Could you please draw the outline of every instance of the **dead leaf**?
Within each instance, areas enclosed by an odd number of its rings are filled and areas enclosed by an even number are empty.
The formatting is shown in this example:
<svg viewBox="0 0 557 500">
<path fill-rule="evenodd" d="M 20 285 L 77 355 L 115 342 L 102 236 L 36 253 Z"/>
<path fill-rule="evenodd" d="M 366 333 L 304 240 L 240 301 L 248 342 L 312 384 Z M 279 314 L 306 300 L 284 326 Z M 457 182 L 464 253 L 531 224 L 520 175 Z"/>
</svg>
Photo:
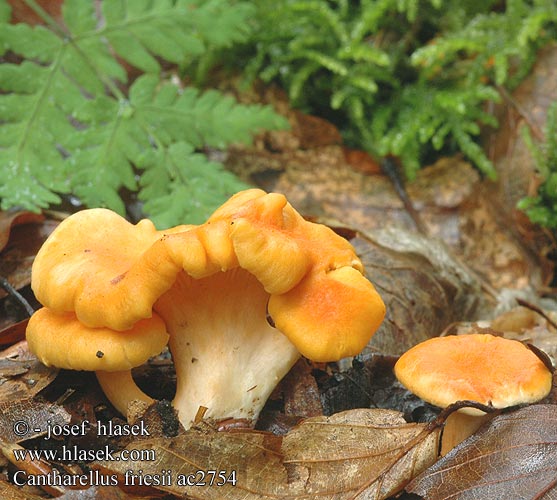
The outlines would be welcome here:
<svg viewBox="0 0 557 500">
<path fill-rule="evenodd" d="M 44 497 L 37 495 L 32 494 L 28 491 L 24 490 L 20 487 L 14 486 L 13 484 L 9 483 L 0 477 L 0 497 L 4 500 L 44 500 Z"/>
<path fill-rule="evenodd" d="M 440 334 L 450 323 L 460 320 L 472 320 L 480 316 L 486 300 L 478 281 L 465 266 L 455 260 L 440 241 L 397 228 L 389 228 L 356 234 L 350 241 L 355 248 L 365 267 L 367 276 L 375 286 L 387 306 L 387 315 L 381 326 L 370 342 L 370 348 L 383 354 L 399 355 L 418 343 Z"/>
<path fill-rule="evenodd" d="M 8 401 L 4 400 L 0 401 L 0 439 L 9 443 L 16 443 L 41 436 L 47 433 L 48 425 L 62 425 L 67 424 L 71 421 L 71 416 L 63 407 L 50 403 L 39 402 L 29 399 L 20 401 L 16 400 Z"/>
<path fill-rule="evenodd" d="M 0 448 L 3 455 L 18 469 L 24 473 L 25 477 L 31 478 L 34 477 L 53 477 L 54 471 L 50 464 L 46 461 L 42 459 L 33 458 L 27 455 L 23 458 L 17 456 L 18 453 L 26 452 L 24 448 L 14 443 L 7 443 L 0 440 Z M 38 486 L 50 495 L 56 497 L 61 495 L 66 491 L 65 488 L 53 481 L 46 481 Z"/>
<path fill-rule="evenodd" d="M 323 407 L 320 398 L 319 390 L 316 381 L 311 372 L 311 368 L 306 359 L 300 359 L 285 377 L 280 385 L 284 393 L 284 411 L 285 415 L 305 418 L 323 415 Z"/>
<path fill-rule="evenodd" d="M 117 487 L 107 486 L 93 486 L 85 490 L 69 490 L 64 494 L 56 499 L 59 500 L 124 500 L 132 497 L 125 494 L 122 490 Z M 135 495 L 133 498 L 137 498 Z"/>
<path fill-rule="evenodd" d="M 549 323 L 557 321 L 557 313 L 555 309 L 555 303 L 549 299 L 542 299 L 542 303 L 550 307 L 546 309 L 535 307 L 543 314 L 540 314 L 533 309 L 521 306 L 515 307 L 504 312 L 492 319 L 475 322 L 462 322 L 453 324 L 443 334 L 465 335 L 473 332 L 482 333 L 482 329 L 488 328 L 492 334 L 499 335 L 512 340 L 517 340 L 526 344 L 530 344 L 543 351 L 550 359 L 553 365 L 557 365 L 557 332 L 555 326 Z"/>
<path fill-rule="evenodd" d="M 412 481 L 405 490 L 431 500 L 439 500 L 451 498 L 462 500 L 499 500 L 503 498 L 539 499 L 543 498 L 552 499 L 557 498 L 557 405 L 533 405 L 522 409 L 495 417 L 488 425 L 462 443 Z"/>
<path fill-rule="evenodd" d="M 8 243 L 12 227 L 23 224 L 42 222 L 45 219 L 43 215 L 25 211 L 0 211 L 0 251 L 2 251 Z"/>
<path fill-rule="evenodd" d="M 0 346 L 6 346 L 11 345 L 24 340 L 25 338 L 25 333 L 28 321 L 28 317 L 27 319 L 20 321 L 0 330 Z M 0 370 L 0 374 L 3 374 L 2 370 Z"/>
<path fill-rule="evenodd" d="M 24 22 L 33 26 L 39 24 L 44 24 L 45 22 L 41 16 L 26 3 L 15 0 L 8 0 L 12 8 L 12 16 L 11 21 L 13 24 Z M 62 24 L 61 11 L 62 0 L 38 0 L 37 4 L 60 24 Z"/>
<path fill-rule="evenodd" d="M 330 417 L 316 417 L 308 419 L 284 437 L 254 431 L 216 432 L 205 427 L 190 430 L 185 434 L 172 439 L 143 441 L 128 446 L 135 449 L 152 450 L 156 456 L 155 460 L 139 462 L 111 461 L 97 462 L 96 467 L 123 475 L 133 467 L 134 473 L 151 474 L 160 480 L 169 479 L 170 485 L 153 485 L 162 490 L 200 500 L 256 500 L 288 498 L 292 500 L 314 500 L 383 499 L 401 490 L 410 479 L 434 461 L 437 455 L 438 432 L 428 430 L 423 424 L 407 424 L 399 412 L 388 410 L 360 409 L 341 413 Z M 224 471 L 227 479 L 234 470 L 236 485 L 226 482 L 221 486 L 179 486 L 179 480 L 188 476 L 201 478 L 200 470 Z M 129 472 L 126 487 L 131 485 Z"/>
<path fill-rule="evenodd" d="M 13 376 L 8 376 L 0 371 L 0 401 L 17 401 L 31 398 L 36 394 L 49 385 L 56 377 L 59 371 L 56 367 L 47 367 L 40 362 L 34 355 L 29 352 L 26 341 L 23 341 L 8 348 L 0 354 L 0 360 L 10 360 L 2 362 L 12 363 L 14 367 L 18 367 L 24 369 L 23 373 Z"/>
<path fill-rule="evenodd" d="M 485 147 L 498 172 L 498 182 L 492 186 L 491 198 L 499 201 L 498 211 L 511 219 L 509 226 L 518 232 L 521 238 L 534 254 L 547 254 L 548 246 L 555 243 L 548 239 L 548 233 L 531 223 L 525 214 L 516 208 L 517 202 L 525 196 L 535 196 L 540 182 L 535 163 L 522 134 L 522 127 L 528 127 L 535 142 L 542 140 L 549 107 L 557 98 L 557 45 L 552 42 L 539 51 L 536 62 L 529 74 L 513 92 L 510 96 L 502 89 L 502 101 L 491 110 L 498 120 L 500 126 L 485 136 Z"/>
<path fill-rule="evenodd" d="M 5 277 L 14 288 L 19 289 L 30 284 L 31 268 L 35 255 L 48 236 L 60 222 L 52 220 L 45 220 L 42 215 L 26 212 L 0 212 L 0 249 L 2 257 L 0 261 L 0 276 Z M 5 291 L 0 288 L 0 298 L 6 297 Z"/>
</svg>

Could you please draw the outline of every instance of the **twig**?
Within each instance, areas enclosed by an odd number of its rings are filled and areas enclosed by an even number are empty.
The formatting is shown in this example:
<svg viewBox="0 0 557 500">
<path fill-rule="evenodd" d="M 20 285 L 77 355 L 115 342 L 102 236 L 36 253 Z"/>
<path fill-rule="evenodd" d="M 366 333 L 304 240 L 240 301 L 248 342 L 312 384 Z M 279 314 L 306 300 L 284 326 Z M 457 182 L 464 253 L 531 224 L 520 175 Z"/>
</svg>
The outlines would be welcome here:
<svg viewBox="0 0 557 500">
<path fill-rule="evenodd" d="M 381 168 L 390 180 L 398 196 L 402 202 L 406 211 L 408 212 L 419 232 L 427 236 L 428 232 L 419 215 L 412 203 L 405 188 L 404 184 L 395 161 L 392 157 L 388 156 L 381 161 Z"/>
<path fill-rule="evenodd" d="M 544 135 L 541 130 L 538 126 L 533 120 L 527 110 L 510 95 L 508 91 L 501 85 L 497 85 L 496 87 L 498 91 L 507 102 L 513 107 L 514 107 L 527 124 L 536 137 L 540 142 L 544 141 Z"/>
<path fill-rule="evenodd" d="M 444 408 L 435 419 L 428 424 L 428 427 L 432 430 L 439 427 L 443 426 L 448 416 L 454 412 L 459 410 L 465 408 L 471 407 L 482 411 L 486 413 L 492 413 L 496 411 L 500 411 L 502 409 L 495 408 L 492 406 L 483 404 L 476 401 L 468 400 L 460 400 Z"/>
<path fill-rule="evenodd" d="M 8 281 L 5 277 L 0 277 L 0 287 L 3 289 L 21 305 L 26 311 L 30 317 L 35 312 L 33 307 L 29 303 Z"/>
<path fill-rule="evenodd" d="M 535 305 L 525 300 L 520 298 L 516 298 L 516 302 L 521 306 L 525 307 L 532 310 L 544 318 L 551 326 L 557 330 L 557 323 L 550 318 L 542 309 Z"/>
</svg>

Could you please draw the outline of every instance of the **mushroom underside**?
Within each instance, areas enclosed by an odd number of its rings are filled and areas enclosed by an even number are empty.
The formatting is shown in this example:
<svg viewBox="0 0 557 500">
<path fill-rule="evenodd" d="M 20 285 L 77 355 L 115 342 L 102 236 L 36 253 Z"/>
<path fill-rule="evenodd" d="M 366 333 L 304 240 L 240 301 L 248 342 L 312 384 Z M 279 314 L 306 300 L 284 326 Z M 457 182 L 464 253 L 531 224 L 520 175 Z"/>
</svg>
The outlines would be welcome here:
<svg viewBox="0 0 557 500">
<path fill-rule="evenodd" d="M 156 302 L 155 309 L 165 320 L 170 337 L 169 345 L 174 361 L 177 378 L 177 388 L 174 405 L 184 426 L 189 427 L 194 421 L 200 407 L 206 408 L 204 418 L 219 420 L 227 418 L 245 419 L 254 423 L 273 389 L 286 374 L 300 356 L 296 347 L 279 331 L 268 322 L 266 308 L 269 296 L 257 279 L 244 269 L 238 268 L 196 280 L 181 272 L 172 288 Z"/>
</svg>

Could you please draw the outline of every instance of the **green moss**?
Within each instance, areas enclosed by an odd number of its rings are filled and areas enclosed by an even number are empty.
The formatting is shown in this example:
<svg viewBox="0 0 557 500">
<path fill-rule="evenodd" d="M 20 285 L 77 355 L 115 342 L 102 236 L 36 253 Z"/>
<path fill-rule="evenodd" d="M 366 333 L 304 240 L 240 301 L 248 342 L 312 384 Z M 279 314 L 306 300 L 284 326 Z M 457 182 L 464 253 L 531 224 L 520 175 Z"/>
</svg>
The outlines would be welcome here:
<svg viewBox="0 0 557 500">
<path fill-rule="evenodd" d="M 538 48 L 556 36 L 557 8 L 554 0 L 511 0 L 506 2 L 442 0 L 261 0 L 253 4 L 258 6 L 254 35 L 250 38 L 251 58 L 247 68 L 251 76 L 259 76 L 267 81 L 277 80 L 285 87 L 296 104 L 314 112 L 334 119 L 349 140 L 376 155 L 394 154 L 402 159 L 407 176 L 412 178 L 425 157 L 431 158 L 432 154 L 463 152 L 487 176 L 494 178 L 496 170 L 476 142 L 482 125 L 496 126 L 495 120 L 484 111 L 486 102 L 499 100 L 498 86 L 513 87 L 529 71 Z"/>
</svg>

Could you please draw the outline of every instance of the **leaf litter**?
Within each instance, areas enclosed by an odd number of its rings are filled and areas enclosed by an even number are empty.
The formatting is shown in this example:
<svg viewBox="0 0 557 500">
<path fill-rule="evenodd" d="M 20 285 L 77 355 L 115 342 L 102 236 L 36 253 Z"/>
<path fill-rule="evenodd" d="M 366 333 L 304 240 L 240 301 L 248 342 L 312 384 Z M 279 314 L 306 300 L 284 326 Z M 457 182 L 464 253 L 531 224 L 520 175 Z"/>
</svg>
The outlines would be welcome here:
<svg viewBox="0 0 557 500">
<path fill-rule="evenodd" d="M 453 499 L 466 500 L 499 500 L 503 498 L 538 499 L 557 499 L 557 406 L 540 404 L 530 406 L 495 417 L 488 425 L 453 449 L 448 454 L 418 476 L 408 485 L 407 491 L 431 500 Z"/>
<path fill-rule="evenodd" d="M 139 475 L 163 478 L 166 470 L 174 471 L 171 484 L 156 487 L 166 491 L 198 500 L 221 499 L 269 499 L 285 498 L 301 500 L 313 500 L 384 499 L 401 490 L 410 479 L 435 461 L 437 455 L 439 431 L 422 424 L 407 423 L 398 411 L 374 409 L 359 409 L 340 413 L 329 417 L 315 417 L 307 419 L 283 437 L 264 432 L 245 431 L 216 432 L 207 426 L 195 428 L 177 438 L 148 440 L 133 443 L 128 447 L 155 450 L 156 460 L 133 464 L 133 470 Z M 199 470 L 220 470 L 234 471 L 237 482 L 233 485 L 227 483 L 220 487 L 179 485 L 179 475 L 197 474 Z M 129 462 L 115 461 L 101 461 L 94 465 L 105 472 L 125 475 L 131 467 Z"/>
</svg>

